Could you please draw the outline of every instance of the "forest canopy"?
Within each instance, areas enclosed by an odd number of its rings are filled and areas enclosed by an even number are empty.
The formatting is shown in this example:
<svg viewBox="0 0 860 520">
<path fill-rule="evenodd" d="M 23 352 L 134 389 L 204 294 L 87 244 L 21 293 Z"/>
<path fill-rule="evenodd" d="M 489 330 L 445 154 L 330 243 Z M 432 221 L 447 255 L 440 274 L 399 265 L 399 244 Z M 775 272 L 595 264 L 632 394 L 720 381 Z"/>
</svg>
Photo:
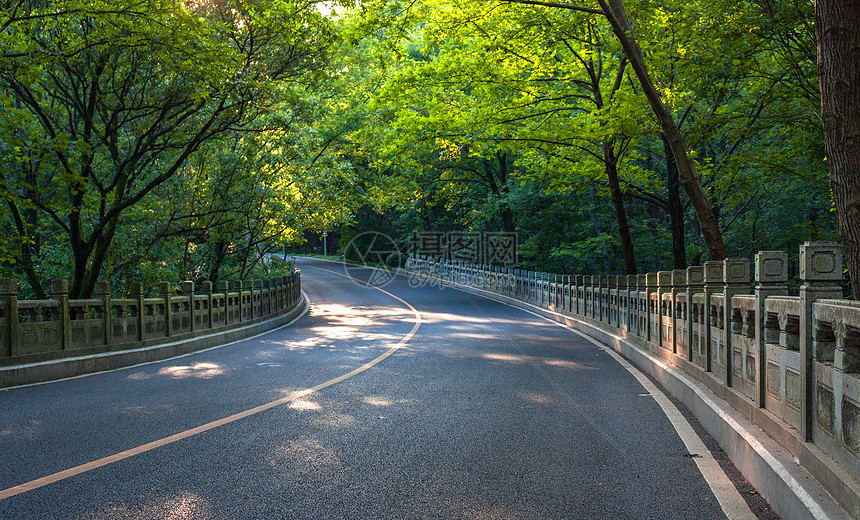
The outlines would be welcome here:
<svg viewBox="0 0 860 520">
<path fill-rule="evenodd" d="M 88 297 L 99 278 L 121 288 L 126 281 L 243 279 L 267 267 L 266 257 L 332 230 L 345 243 L 367 229 L 387 233 L 407 249 L 411 237 L 423 232 L 517 233 L 521 267 L 565 274 L 625 274 L 685 267 L 728 257 L 750 257 L 761 249 L 794 251 L 803 240 L 844 241 L 850 268 L 860 262 L 845 221 L 860 205 L 844 192 L 856 191 L 860 151 L 843 159 L 830 137 L 854 120 L 833 123 L 828 106 L 827 75 L 818 73 L 816 27 L 823 27 L 811 2 L 770 0 L 541 2 L 520 0 L 369 0 L 355 3 L 288 0 L 132 1 L 3 1 L 2 6 L 0 124 L 0 277 L 16 277 L 33 296 L 44 296 L 52 278 L 69 278 L 71 297 Z M 839 158 L 840 174 L 856 183 L 832 183 L 832 157 Z"/>
</svg>

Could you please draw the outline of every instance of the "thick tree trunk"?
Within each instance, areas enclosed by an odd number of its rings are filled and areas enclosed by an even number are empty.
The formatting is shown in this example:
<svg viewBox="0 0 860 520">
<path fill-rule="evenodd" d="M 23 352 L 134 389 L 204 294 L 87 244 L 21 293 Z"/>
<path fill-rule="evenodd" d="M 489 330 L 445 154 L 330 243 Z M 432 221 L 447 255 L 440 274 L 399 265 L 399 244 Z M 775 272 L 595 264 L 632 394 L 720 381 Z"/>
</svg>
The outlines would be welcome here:
<svg viewBox="0 0 860 520">
<path fill-rule="evenodd" d="M 210 266 L 209 279 L 210 282 L 214 283 L 218 281 L 220 274 L 220 269 L 225 257 L 226 249 L 226 243 L 222 240 L 218 240 L 215 244 L 212 265 Z M 286 253 L 284 259 L 286 261 Z"/>
<path fill-rule="evenodd" d="M 597 0 L 600 5 L 620 42 L 632 66 L 669 145 L 676 162 L 680 180 L 689 198 L 698 220 L 706 246 L 712 260 L 721 260 L 727 258 L 727 249 L 723 241 L 721 231 L 696 174 L 694 164 L 688 153 L 682 137 L 672 115 L 663 103 L 647 70 L 642 53 L 636 41 L 632 25 L 629 20 L 622 0 Z"/>
<path fill-rule="evenodd" d="M 506 204 L 501 211 L 502 226 L 504 233 L 514 233 L 516 229 L 514 223 L 514 215 L 512 210 Z"/>
<path fill-rule="evenodd" d="M 860 0 L 817 0 L 815 4 L 816 34 L 818 42 L 818 64 L 822 103 L 822 115 L 827 161 L 839 228 L 855 299 L 860 299 Z"/>
<path fill-rule="evenodd" d="M 686 260 L 685 241 L 684 218 L 684 211 L 680 195 L 680 191 L 679 176 L 676 164 L 667 140 L 665 139 L 665 135 L 661 134 L 666 158 L 667 178 L 667 202 L 672 238 L 672 242 L 673 264 L 675 269 L 686 269 L 687 265 Z"/>
<path fill-rule="evenodd" d="M 617 158 L 614 153 L 610 143 L 604 142 L 603 147 L 605 170 L 608 179 L 613 206 L 616 216 L 620 241 L 625 264 L 625 274 L 632 275 L 638 274 L 630 229 L 623 201 L 623 197 L 619 181 L 617 167 Z"/>
</svg>

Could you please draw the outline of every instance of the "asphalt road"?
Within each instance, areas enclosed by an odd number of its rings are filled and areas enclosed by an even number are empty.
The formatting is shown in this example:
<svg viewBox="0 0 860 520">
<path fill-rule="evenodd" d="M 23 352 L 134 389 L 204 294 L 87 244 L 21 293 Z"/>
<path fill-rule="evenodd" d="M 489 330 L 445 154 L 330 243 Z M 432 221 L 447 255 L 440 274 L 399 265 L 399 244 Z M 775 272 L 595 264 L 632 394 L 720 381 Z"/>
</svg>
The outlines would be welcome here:
<svg viewBox="0 0 860 520">
<path fill-rule="evenodd" d="M 371 519 L 400 519 L 725 518 L 719 504 L 663 410 L 637 380 L 606 352 L 567 330 L 522 311 L 451 288 L 411 287 L 401 276 L 379 290 L 347 278 L 341 265 L 303 258 L 300 264 L 312 311 L 291 326 L 246 341 L 176 359 L 85 377 L 0 392 L 0 491 L 80 466 L 79 473 L 0 500 L 0 519 Z M 97 461 L 153 442 L 141 453 Z M 324 387 L 306 395 L 296 393 L 319 385 Z"/>
</svg>

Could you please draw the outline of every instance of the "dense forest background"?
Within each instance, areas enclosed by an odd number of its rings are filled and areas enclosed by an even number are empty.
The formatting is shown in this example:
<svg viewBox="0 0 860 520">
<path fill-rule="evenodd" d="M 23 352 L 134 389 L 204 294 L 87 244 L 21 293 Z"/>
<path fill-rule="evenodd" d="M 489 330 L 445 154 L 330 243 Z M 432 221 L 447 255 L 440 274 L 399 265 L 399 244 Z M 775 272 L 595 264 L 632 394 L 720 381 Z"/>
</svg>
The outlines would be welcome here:
<svg viewBox="0 0 860 520">
<path fill-rule="evenodd" d="M 284 0 L 139 0 L 121 5 L 108 0 L 3 1 L 0 25 L 0 276 L 17 278 L 27 295 L 45 297 L 52 278 L 69 278 L 72 297 L 88 297 L 98 279 L 108 279 L 118 292 L 130 281 L 245 279 L 275 269 L 265 255 L 315 244 L 326 229 L 341 247 L 366 230 L 385 232 L 407 249 L 415 232 L 516 232 L 522 268 L 569 274 L 628 274 L 685 267 L 727 257 L 750 257 L 760 250 L 786 250 L 794 260 L 798 244 L 807 240 L 841 240 L 829 176 L 818 71 L 814 5 L 806 0 L 648 0 L 569 3 L 491 0 L 373 0 L 343 3 Z"/>
</svg>

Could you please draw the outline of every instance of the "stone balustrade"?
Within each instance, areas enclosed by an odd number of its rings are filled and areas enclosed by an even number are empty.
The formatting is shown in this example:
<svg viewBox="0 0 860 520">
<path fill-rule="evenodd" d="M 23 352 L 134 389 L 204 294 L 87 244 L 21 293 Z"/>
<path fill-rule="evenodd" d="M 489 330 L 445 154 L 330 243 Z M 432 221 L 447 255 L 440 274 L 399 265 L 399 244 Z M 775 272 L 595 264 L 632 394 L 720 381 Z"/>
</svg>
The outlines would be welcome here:
<svg viewBox="0 0 860 520">
<path fill-rule="evenodd" d="M 860 302 L 841 300 L 842 252 L 838 244 L 810 241 L 800 246 L 800 296 L 788 296 L 788 255 L 781 251 L 758 252 L 753 265 L 746 259 L 730 259 L 681 270 L 626 276 L 561 276 L 515 269 L 482 267 L 428 257 L 412 256 L 406 266 L 414 278 L 442 283 L 452 282 L 504 295 L 583 322 L 616 335 L 693 376 L 794 453 L 798 443 L 812 443 L 856 479 L 860 472 Z M 828 490 L 851 511 L 858 498 L 838 485 Z M 816 475 L 824 482 L 835 482 L 831 472 Z"/>
<path fill-rule="evenodd" d="M 296 272 L 291 275 L 267 280 L 220 282 L 215 286 L 210 282 L 202 282 L 197 292 L 193 282 L 183 282 L 178 294 L 168 282 L 160 283 L 156 289 L 157 297 L 145 298 L 142 283 L 132 283 L 127 298 L 112 298 L 109 284 L 98 281 L 94 294 L 95 298 L 75 300 L 69 299 L 67 280 L 52 280 L 50 300 L 19 300 L 17 284 L 14 280 L 0 280 L 0 367 L 61 359 L 74 356 L 144 347 L 238 327 L 290 311 L 299 302 L 301 291 L 300 273 Z"/>
</svg>

